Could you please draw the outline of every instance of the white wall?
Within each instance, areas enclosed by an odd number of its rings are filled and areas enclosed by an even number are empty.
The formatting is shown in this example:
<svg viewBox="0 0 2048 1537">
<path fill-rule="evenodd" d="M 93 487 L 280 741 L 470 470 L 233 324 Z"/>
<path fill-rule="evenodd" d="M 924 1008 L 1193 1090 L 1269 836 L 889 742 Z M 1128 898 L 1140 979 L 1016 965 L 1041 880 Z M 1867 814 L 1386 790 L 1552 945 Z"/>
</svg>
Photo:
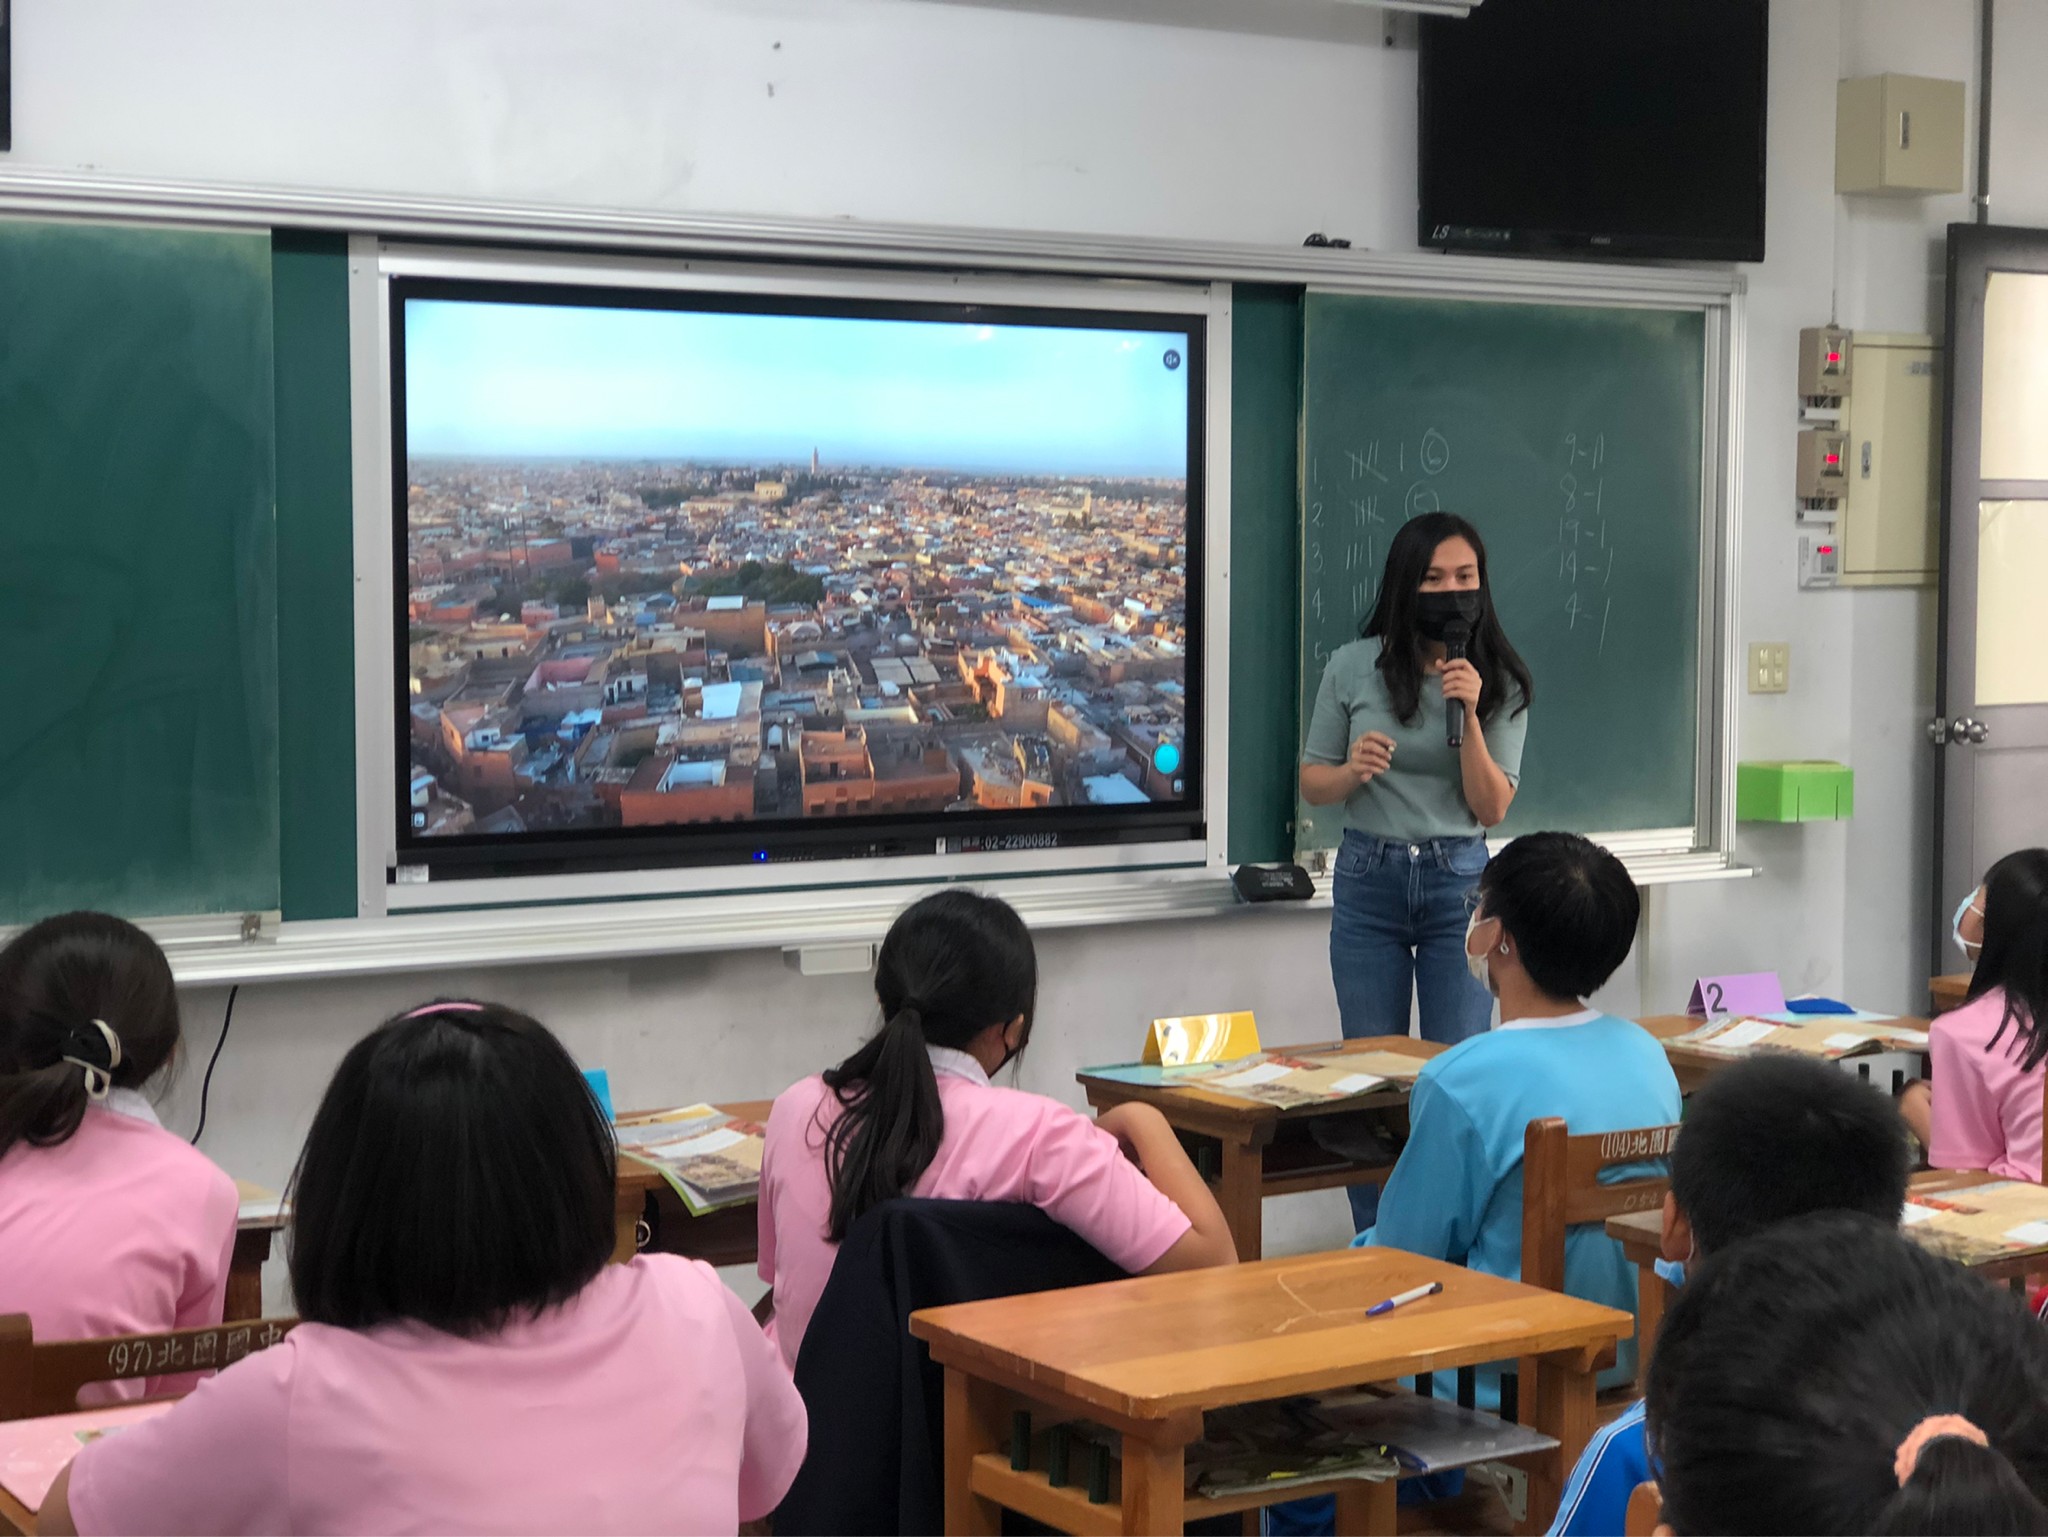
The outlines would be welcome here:
<svg viewBox="0 0 2048 1537">
<path fill-rule="evenodd" d="M 314 8 L 248 0 L 72 0 L 16 8 L 16 165 L 190 180 L 350 188 L 530 201 L 1297 244 L 1313 228 L 1394 250 L 1413 244 L 1414 54 L 1382 46 L 1380 24 L 1322 0 L 1027 0 L 958 6 L 914 0 L 629 0 L 571 8 L 550 0 L 363 0 Z M 1699 971 L 1776 965 L 1790 989 L 1845 989 L 1867 1004 L 1905 1008 L 1923 1002 L 1932 810 L 1920 726 L 1931 709 L 1933 597 L 1913 592 L 1802 594 L 1794 589 L 1791 502 L 1795 331 L 1829 316 L 1869 330 L 1939 327 L 1943 224 L 1969 216 L 1964 198 L 1881 203 L 1832 197 L 1832 104 L 1836 76 L 1889 69 L 1972 78 L 1975 10 L 1968 0 L 1798 0 L 1773 7 L 1768 260 L 1750 270 L 1739 634 L 1793 643 L 1793 692 L 1741 702 L 1741 756 L 1839 756 L 1857 768 L 1858 816 L 1847 825 L 1744 829 L 1739 850 L 1759 879 L 1657 890 L 1647 956 L 1610 989 L 1609 1006 L 1674 1009 Z M 507 996 L 556 1025 L 585 1063 L 608 1065 L 622 1104 L 761 1095 L 843 1053 L 871 1022 L 860 979 L 802 979 L 771 952 L 449 976 L 279 985 L 245 990 L 215 1086 L 207 1148 L 238 1174 L 279 1184 L 326 1076 L 347 1042 L 384 1014 L 438 990 Z M 1252 1006 L 1272 1040 L 1334 1035 L 1321 918 L 1270 913 L 1045 936 L 1042 1028 L 1023 1072 L 1028 1086 L 1072 1097 L 1075 1067 L 1129 1054 L 1144 1020 L 1166 1012 Z M 1993 166 L 2000 219 L 2048 223 L 2048 7 L 2001 6 Z M 1318 1195 L 1270 1214 L 1282 1246 L 1335 1243 L 1344 1232 L 1342 1200 Z M 191 996 L 194 1052 L 209 1049 L 223 994 Z M 171 1104 L 188 1125 L 202 1061 L 193 1061 Z"/>
</svg>

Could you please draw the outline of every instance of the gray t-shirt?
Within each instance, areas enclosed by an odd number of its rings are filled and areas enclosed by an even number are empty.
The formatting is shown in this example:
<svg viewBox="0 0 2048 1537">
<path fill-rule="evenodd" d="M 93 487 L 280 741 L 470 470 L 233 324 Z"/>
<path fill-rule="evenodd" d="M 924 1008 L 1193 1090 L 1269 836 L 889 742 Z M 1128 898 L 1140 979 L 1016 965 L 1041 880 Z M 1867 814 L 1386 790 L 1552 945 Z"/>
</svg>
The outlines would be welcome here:
<svg viewBox="0 0 2048 1537">
<path fill-rule="evenodd" d="M 1445 704 L 1439 678 L 1424 676 L 1416 719 L 1406 726 L 1396 718 L 1384 678 L 1376 666 L 1381 647 L 1377 637 L 1344 644 L 1327 662 L 1310 721 L 1302 756 L 1305 763 L 1333 765 L 1345 762 L 1351 743 L 1367 731 L 1381 731 L 1397 743 L 1390 769 L 1351 794 L 1344 803 L 1346 826 L 1396 841 L 1465 836 L 1483 831 L 1464 799 L 1458 754 L 1447 745 Z M 1514 713 L 1520 691 L 1482 727 L 1486 749 L 1511 783 L 1517 783 L 1528 715 Z"/>
</svg>

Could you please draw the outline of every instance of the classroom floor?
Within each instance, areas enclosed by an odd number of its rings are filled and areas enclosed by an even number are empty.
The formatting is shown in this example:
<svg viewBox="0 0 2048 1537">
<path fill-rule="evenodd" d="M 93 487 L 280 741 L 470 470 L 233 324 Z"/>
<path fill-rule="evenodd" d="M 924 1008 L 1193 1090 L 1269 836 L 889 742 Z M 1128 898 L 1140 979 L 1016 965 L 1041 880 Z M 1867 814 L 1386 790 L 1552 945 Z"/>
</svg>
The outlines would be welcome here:
<svg viewBox="0 0 2048 1537">
<path fill-rule="evenodd" d="M 1484 1488 L 1426 1506 L 1411 1507 L 1399 1511 L 1398 1531 L 1405 1537 L 1507 1537 L 1515 1531 L 1515 1525 L 1504 1501 L 1496 1489 Z"/>
</svg>

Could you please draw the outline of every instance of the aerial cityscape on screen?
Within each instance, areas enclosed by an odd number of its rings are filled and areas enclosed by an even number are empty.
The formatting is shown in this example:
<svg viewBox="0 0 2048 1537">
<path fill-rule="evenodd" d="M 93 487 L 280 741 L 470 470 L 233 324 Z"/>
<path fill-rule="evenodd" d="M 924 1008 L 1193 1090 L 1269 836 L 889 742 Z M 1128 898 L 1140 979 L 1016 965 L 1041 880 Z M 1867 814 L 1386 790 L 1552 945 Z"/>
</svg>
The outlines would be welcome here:
<svg viewBox="0 0 2048 1537">
<path fill-rule="evenodd" d="M 406 815 L 413 838 L 521 834 L 1047 807 L 1172 805 L 1187 796 L 1189 370 L 1186 332 L 410 299 L 405 304 L 404 624 L 409 756 Z"/>
</svg>

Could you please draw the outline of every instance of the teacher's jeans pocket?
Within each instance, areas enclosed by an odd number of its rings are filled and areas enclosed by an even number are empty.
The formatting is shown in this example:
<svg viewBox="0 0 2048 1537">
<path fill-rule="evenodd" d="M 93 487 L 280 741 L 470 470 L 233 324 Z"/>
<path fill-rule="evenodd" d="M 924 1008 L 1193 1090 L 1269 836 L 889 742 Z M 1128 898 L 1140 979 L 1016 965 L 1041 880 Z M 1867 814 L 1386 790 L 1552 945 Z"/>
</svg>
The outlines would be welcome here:
<svg viewBox="0 0 2048 1537">
<path fill-rule="evenodd" d="M 1483 872 L 1490 859 L 1485 839 L 1479 834 L 1468 838 L 1444 841 L 1444 851 L 1447 867 L 1453 874 L 1474 879 Z"/>
<path fill-rule="evenodd" d="M 1384 859 L 1384 850 L 1379 840 L 1347 830 L 1340 845 L 1334 865 L 1334 876 L 1340 880 L 1355 880 L 1376 870 Z"/>
</svg>

